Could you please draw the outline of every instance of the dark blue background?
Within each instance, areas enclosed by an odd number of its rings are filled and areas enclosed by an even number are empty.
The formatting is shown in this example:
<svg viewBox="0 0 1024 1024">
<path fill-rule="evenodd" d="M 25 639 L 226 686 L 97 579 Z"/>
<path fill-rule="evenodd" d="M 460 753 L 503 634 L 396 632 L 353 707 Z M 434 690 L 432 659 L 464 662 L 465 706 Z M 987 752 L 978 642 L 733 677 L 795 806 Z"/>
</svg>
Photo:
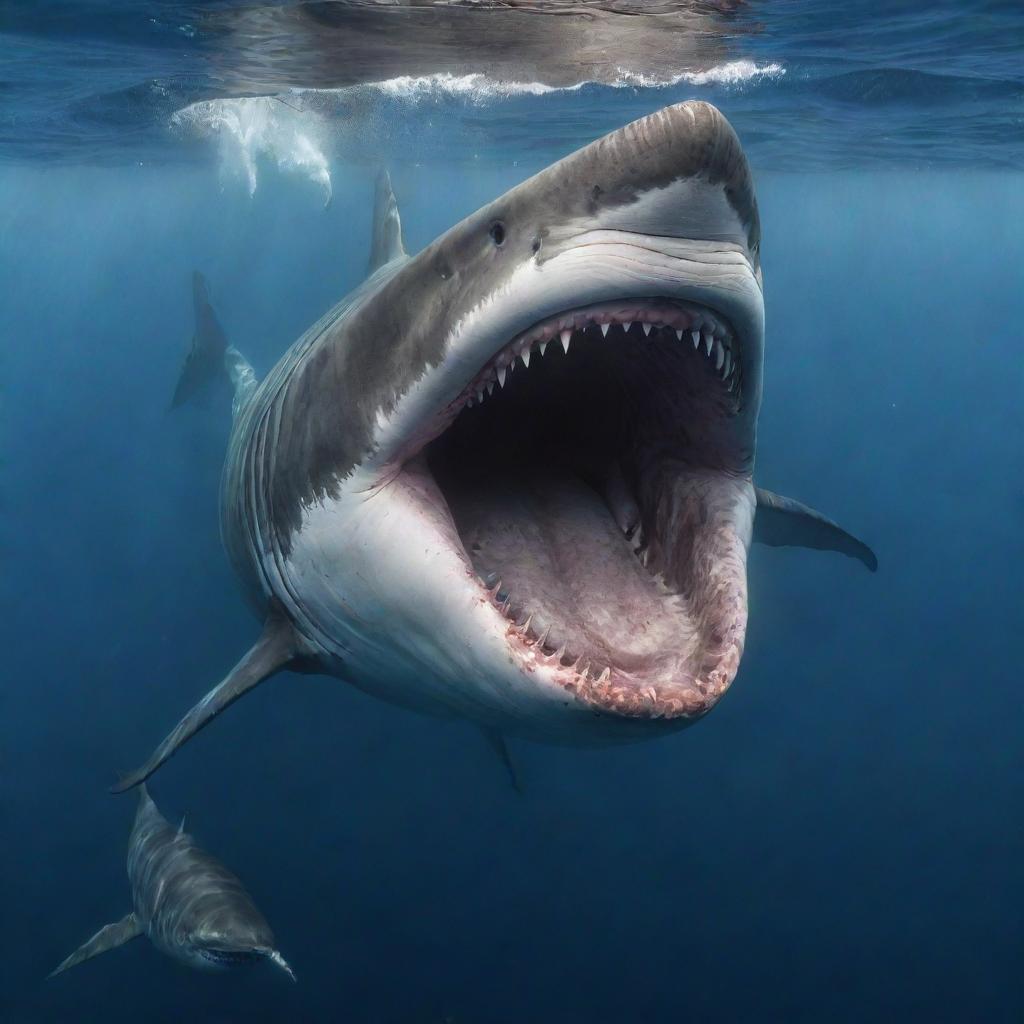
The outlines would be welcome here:
<svg viewBox="0 0 1024 1024">
<path fill-rule="evenodd" d="M 3 622 L 0 1020 L 15 1022 L 104 1021 L 602 1022 L 700 1020 L 1019 1020 L 1024 1010 L 1021 913 L 1024 852 L 1020 694 L 1022 458 L 1024 194 L 1012 175 L 843 173 L 760 178 L 769 331 L 758 482 L 813 504 L 874 544 L 882 565 L 876 577 L 834 554 L 755 549 L 750 558 L 751 622 L 741 674 L 721 707 L 686 734 L 631 748 L 586 753 L 513 743 L 527 791 L 520 799 L 475 731 L 393 710 L 329 679 L 282 675 L 230 710 L 154 777 L 151 791 L 168 818 L 187 812 L 190 831 L 245 879 L 299 976 L 298 986 L 267 966 L 216 976 L 187 972 L 139 941 L 47 983 L 45 973 L 97 928 L 128 910 L 124 852 L 135 800 L 105 792 L 241 654 L 257 634 L 218 546 L 216 492 L 228 414 L 219 404 L 166 413 L 191 330 L 189 271 L 204 268 L 227 333 L 264 372 L 290 341 L 360 278 L 368 247 L 371 169 L 336 171 L 334 204 L 324 212 L 313 187 L 267 175 L 252 201 L 234 186 L 219 193 L 207 168 L 7 168 L 0 169 Z M 504 170 L 397 169 L 395 177 L 412 248 L 547 160 Z"/>
</svg>

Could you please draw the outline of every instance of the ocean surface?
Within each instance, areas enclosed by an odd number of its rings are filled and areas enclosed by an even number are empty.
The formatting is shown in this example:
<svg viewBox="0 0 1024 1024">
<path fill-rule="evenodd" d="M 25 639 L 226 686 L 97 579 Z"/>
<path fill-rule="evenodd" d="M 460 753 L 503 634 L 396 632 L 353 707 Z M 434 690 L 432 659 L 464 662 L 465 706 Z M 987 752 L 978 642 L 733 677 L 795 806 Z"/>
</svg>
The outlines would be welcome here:
<svg viewBox="0 0 1024 1024">
<path fill-rule="evenodd" d="M 1019 3 L 758 2 L 499 4 L 7 2 L 0 6 L 0 533 L 3 657 L 0 696 L 0 1022 L 319 1022 L 457 1024 L 822 1021 L 1014 1022 L 1024 1019 L 1024 726 L 1019 663 L 1024 631 L 1024 230 L 1024 10 Z M 224 395 L 169 413 L 169 400 L 192 333 L 191 271 L 202 269 L 227 334 L 264 374 L 292 341 L 364 276 L 375 171 L 390 167 L 410 251 L 558 157 L 636 117 L 691 96 L 716 103 L 735 125 L 755 173 L 762 220 L 767 340 L 756 480 L 817 507 L 872 544 L 881 565 L 876 575 L 832 553 L 753 547 L 749 563 L 750 624 L 740 676 L 711 716 L 673 737 L 625 748 L 583 751 L 512 741 L 522 795 L 474 728 L 399 711 L 329 677 L 283 674 L 230 709 L 152 778 L 157 804 L 241 876 L 270 922 L 299 983 L 264 964 L 213 976 L 181 968 L 141 940 L 48 981 L 45 975 L 91 933 L 129 910 L 124 854 L 136 800 L 106 792 L 241 655 L 258 634 L 220 547 L 216 501 L 230 414 Z"/>
</svg>

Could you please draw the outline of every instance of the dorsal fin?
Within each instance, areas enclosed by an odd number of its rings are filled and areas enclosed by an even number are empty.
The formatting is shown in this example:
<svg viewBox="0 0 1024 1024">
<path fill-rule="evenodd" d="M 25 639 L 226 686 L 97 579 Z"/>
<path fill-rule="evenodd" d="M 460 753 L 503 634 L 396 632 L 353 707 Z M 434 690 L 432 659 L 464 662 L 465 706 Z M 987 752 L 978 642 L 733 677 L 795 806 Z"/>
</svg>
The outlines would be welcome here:
<svg viewBox="0 0 1024 1024">
<path fill-rule="evenodd" d="M 197 270 L 193 272 L 193 295 L 195 326 L 191 349 L 180 374 L 170 408 L 176 408 L 195 396 L 212 380 L 224 374 L 224 357 L 227 346 L 227 339 L 210 301 L 208 285 L 202 273 Z"/>
<path fill-rule="evenodd" d="M 368 275 L 373 273 L 382 266 L 394 259 L 406 255 L 403 241 L 400 216 L 389 175 L 386 169 L 382 169 L 377 177 L 375 204 L 372 231 L 371 253 L 368 265 Z"/>
</svg>

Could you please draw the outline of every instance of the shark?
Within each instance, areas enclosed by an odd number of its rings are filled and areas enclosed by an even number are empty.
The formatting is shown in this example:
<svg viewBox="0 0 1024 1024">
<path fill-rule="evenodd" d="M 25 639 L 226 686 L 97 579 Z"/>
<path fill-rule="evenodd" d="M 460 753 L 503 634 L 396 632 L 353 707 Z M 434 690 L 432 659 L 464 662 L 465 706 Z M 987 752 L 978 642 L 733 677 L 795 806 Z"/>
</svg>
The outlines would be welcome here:
<svg viewBox="0 0 1024 1024">
<path fill-rule="evenodd" d="M 571 153 L 466 218 L 414 256 L 406 253 L 397 201 L 386 172 L 379 176 L 367 279 L 297 340 L 261 382 L 219 325 L 201 274 L 194 281 L 197 332 L 177 397 L 190 395 L 213 366 L 234 385 L 234 416 L 220 493 L 221 533 L 228 556 L 263 629 L 248 652 L 184 717 L 118 791 L 140 783 L 233 701 L 281 671 L 326 673 L 387 701 L 429 714 L 469 719 L 502 748 L 506 735 L 568 745 L 614 744 L 660 736 L 696 723 L 716 705 L 738 674 L 747 626 L 747 557 L 752 542 L 836 551 L 875 571 L 878 559 L 866 544 L 814 509 L 754 484 L 757 424 L 762 398 L 765 327 L 760 224 L 752 174 L 737 135 L 718 108 L 694 100 L 662 108 Z"/>
<path fill-rule="evenodd" d="M 176 828 L 167 822 L 142 784 L 129 843 L 127 862 L 133 909 L 119 921 L 106 925 L 52 971 L 50 977 L 145 934 L 158 949 L 180 962 L 199 969 L 215 970 L 262 959 L 273 963 L 295 980 L 292 970 L 275 946 L 274 937 L 269 925 L 237 877 L 219 861 L 200 848 L 184 829 L 184 822 Z"/>
</svg>

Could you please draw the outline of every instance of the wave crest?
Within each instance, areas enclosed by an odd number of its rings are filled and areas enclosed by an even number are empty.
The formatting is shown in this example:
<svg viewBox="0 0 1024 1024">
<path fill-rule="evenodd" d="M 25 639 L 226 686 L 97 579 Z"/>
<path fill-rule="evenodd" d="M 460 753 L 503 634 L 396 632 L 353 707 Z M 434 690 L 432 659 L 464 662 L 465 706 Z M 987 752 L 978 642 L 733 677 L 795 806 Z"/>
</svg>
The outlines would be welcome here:
<svg viewBox="0 0 1024 1024">
<path fill-rule="evenodd" d="M 172 127 L 185 134 L 216 140 L 220 148 L 222 174 L 240 175 L 246 182 L 251 196 L 257 191 L 260 160 L 272 160 L 280 170 L 292 172 L 310 180 L 323 191 L 325 202 L 331 201 L 332 185 L 328 152 L 355 128 L 372 124 L 379 104 L 414 107 L 451 101 L 474 107 L 516 99 L 571 93 L 584 89 L 605 90 L 663 89 L 683 84 L 735 88 L 764 79 L 777 79 L 786 72 L 780 63 L 758 64 L 749 60 L 735 60 L 700 71 L 685 71 L 662 80 L 620 68 L 614 81 L 602 83 L 588 80 L 567 86 L 552 86 L 538 81 L 503 81 L 478 73 L 459 75 L 447 72 L 418 76 L 399 76 L 381 81 L 329 89 L 296 89 L 280 95 L 202 100 L 176 111 L 171 118 Z"/>
</svg>

